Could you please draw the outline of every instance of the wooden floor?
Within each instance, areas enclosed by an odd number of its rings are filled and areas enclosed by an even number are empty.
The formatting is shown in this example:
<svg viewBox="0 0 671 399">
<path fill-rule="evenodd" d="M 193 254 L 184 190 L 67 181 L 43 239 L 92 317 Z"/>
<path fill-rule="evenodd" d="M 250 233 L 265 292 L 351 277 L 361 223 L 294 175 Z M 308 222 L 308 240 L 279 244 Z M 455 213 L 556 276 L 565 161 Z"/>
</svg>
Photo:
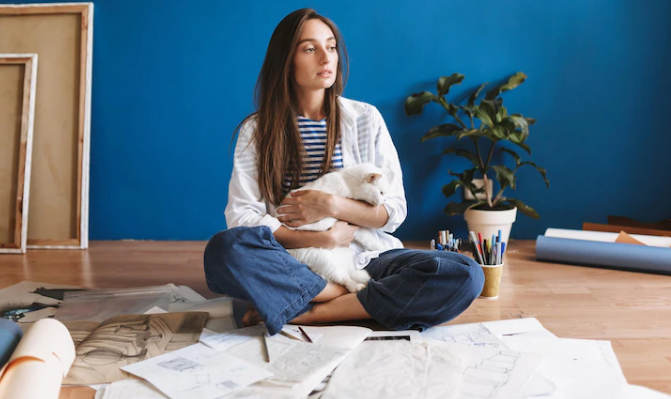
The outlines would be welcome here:
<svg viewBox="0 0 671 399">
<path fill-rule="evenodd" d="M 549 330 L 559 337 L 610 340 L 629 382 L 671 394 L 671 276 L 665 276 L 535 262 L 534 241 L 513 241 L 507 251 L 501 292 L 498 300 L 479 299 L 463 314 L 448 324 L 454 324 L 527 317 L 535 317 Z M 116 241 L 112 242 L 92 242 L 89 250 L 33 250 L 24 255 L 0 255 L 0 289 L 24 280 L 102 288 L 142 286 L 165 284 L 187 285 L 208 298 L 216 296 L 209 291 L 204 280 L 202 257 L 205 242 L 157 242 Z M 63 389 L 61 398 L 91 398 L 93 391 L 88 388 Z M 422 248 L 411 242 L 407 247 Z"/>
</svg>

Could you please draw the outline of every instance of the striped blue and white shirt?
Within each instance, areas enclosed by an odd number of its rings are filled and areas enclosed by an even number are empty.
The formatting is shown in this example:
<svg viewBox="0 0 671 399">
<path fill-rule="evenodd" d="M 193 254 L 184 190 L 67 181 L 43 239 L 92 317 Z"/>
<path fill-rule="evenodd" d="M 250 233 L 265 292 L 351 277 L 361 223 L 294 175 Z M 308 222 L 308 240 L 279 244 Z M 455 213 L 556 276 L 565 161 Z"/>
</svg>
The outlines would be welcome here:
<svg viewBox="0 0 671 399">
<path fill-rule="evenodd" d="M 319 121 L 312 120 L 299 115 L 298 117 L 298 126 L 306 152 L 303 161 L 303 167 L 300 174 L 299 187 L 305 186 L 304 185 L 317 179 L 320 167 L 323 161 L 327 137 L 327 124 L 326 119 Z M 335 170 L 339 170 L 343 168 L 343 163 L 341 145 L 340 140 L 336 145 L 334 153 L 331 159 L 331 171 Z M 291 184 L 290 176 L 286 175 L 284 180 L 283 191 L 285 195 L 289 192 Z"/>
</svg>

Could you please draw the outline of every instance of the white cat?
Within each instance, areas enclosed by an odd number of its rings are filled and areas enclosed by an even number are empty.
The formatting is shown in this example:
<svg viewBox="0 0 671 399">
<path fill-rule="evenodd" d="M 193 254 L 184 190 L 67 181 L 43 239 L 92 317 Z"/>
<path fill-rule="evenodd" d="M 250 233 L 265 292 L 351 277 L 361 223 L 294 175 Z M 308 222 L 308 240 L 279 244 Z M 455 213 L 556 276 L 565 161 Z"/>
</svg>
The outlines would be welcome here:
<svg viewBox="0 0 671 399">
<path fill-rule="evenodd" d="M 377 207 L 384 202 L 384 194 L 387 184 L 380 169 L 371 164 L 361 164 L 327 174 L 293 191 L 310 190 L 316 190 L 344 197 L 366 202 Z M 356 292 L 364 288 L 370 279 L 370 275 L 364 270 L 357 270 L 354 261 L 355 253 L 351 248 L 339 247 L 332 249 L 312 248 L 290 249 L 286 250 L 299 261 L 308 265 L 313 271 L 331 282 L 345 286 L 351 292 Z M 367 228 L 359 227 L 354 234 L 354 240 L 368 251 L 382 251 L 387 250 L 377 237 L 374 230 Z M 338 220 L 329 216 L 314 223 L 292 228 L 296 230 L 325 231 L 330 229 Z"/>
</svg>

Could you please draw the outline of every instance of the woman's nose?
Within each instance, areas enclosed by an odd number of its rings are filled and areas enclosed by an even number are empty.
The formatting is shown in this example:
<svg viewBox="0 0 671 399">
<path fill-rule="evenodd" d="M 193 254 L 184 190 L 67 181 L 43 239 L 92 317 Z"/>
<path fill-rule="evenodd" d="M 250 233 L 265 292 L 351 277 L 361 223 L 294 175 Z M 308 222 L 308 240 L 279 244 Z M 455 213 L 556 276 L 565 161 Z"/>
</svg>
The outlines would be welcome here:
<svg viewBox="0 0 671 399">
<path fill-rule="evenodd" d="M 326 64 L 330 63 L 331 59 L 331 55 L 327 52 L 325 50 L 322 54 L 321 60 L 320 60 L 322 64 Z"/>
</svg>

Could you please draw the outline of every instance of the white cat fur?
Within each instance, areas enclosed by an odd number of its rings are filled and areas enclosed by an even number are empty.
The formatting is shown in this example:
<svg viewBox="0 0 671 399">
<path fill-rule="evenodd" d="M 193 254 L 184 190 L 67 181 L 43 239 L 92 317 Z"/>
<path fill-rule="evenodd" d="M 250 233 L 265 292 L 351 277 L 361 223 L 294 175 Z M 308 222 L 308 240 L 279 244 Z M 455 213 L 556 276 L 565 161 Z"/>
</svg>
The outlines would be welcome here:
<svg viewBox="0 0 671 399">
<path fill-rule="evenodd" d="M 371 164 L 362 164 L 326 174 L 316 180 L 292 191 L 315 190 L 366 202 L 377 207 L 384 202 L 384 194 L 387 184 L 380 169 Z M 370 275 L 364 270 L 357 270 L 354 261 L 355 254 L 352 249 L 344 247 L 337 247 L 333 249 L 311 248 L 290 249 L 286 250 L 299 261 L 308 265 L 313 271 L 331 282 L 345 286 L 351 292 L 356 292 L 364 288 L 370 279 Z M 372 229 L 360 227 L 354 232 L 354 240 L 368 251 L 384 251 L 392 248 L 385 248 Z M 331 228 L 338 220 L 332 217 L 326 217 L 319 221 L 291 229 L 314 231 L 325 231 Z"/>
</svg>

